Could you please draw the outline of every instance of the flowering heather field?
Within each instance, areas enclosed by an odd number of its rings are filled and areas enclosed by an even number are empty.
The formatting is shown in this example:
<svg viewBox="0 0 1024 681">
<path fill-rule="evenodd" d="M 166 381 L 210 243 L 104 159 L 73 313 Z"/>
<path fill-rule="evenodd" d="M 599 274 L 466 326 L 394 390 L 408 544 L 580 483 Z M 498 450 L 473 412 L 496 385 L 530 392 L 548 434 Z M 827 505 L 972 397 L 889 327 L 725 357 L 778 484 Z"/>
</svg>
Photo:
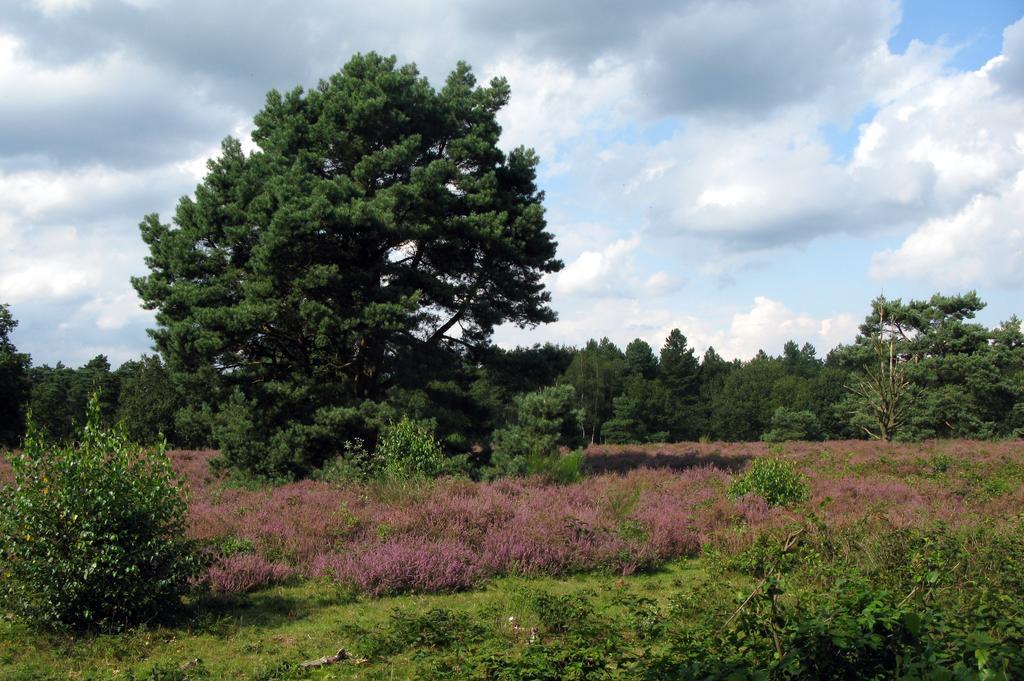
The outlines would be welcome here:
<svg viewBox="0 0 1024 681">
<path fill-rule="evenodd" d="M 335 579 L 371 596 L 402 592 L 441 592 L 470 588 L 495 575 L 554 575 L 597 570 L 626 575 L 715 546 L 735 553 L 759 533 L 783 527 L 812 510 L 830 527 L 840 528 L 866 522 L 879 524 L 879 531 L 945 522 L 950 528 L 1011 520 L 1024 506 L 1024 443 L 953 441 L 898 445 L 858 441 L 819 443 L 740 443 L 653 445 L 642 447 L 593 447 L 586 453 L 590 475 L 580 483 L 565 486 L 547 485 L 533 478 L 481 483 L 455 479 L 415 483 L 332 484 L 309 481 L 259 489 L 231 488 L 209 470 L 214 451 L 174 451 L 169 454 L 189 487 L 190 535 L 220 555 L 205 576 L 215 590 L 240 593 L 300 577 Z M 808 477 L 811 494 L 808 504 L 791 510 L 771 508 L 756 496 L 733 500 L 725 494 L 730 480 L 755 457 L 774 456 L 788 460 Z M 10 466 L 0 460 L 0 479 L 10 479 Z"/>
<path fill-rule="evenodd" d="M 120 675 L 126 662 L 109 654 L 109 645 L 134 649 L 143 679 L 156 659 L 174 672 L 201 658 L 210 665 L 210 678 L 277 678 L 270 672 L 345 647 L 357 662 L 346 671 L 369 678 L 409 677 L 424 664 L 440 670 L 434 678 L 450 678 L 453 664 L 493 671 L 515 663 L 522 669 L 560 669 L 558 660 L 595 659 L 649 671 L 645 678 L 661 678 L 695 660 L 727 660 L 755 670 L 771 664 L 780 639 L 800 678 L 862 678 L 895 664 L 886 651 L 931 668 L 980 667 L 984 658 L 1006 678 L 1024 678 L 1020 561 L 1024 554 L 1024 443 L 947 441 L 899 445 L 853 441 L 775 445 L 756 443 L 592 447 L 588 452 L 589 477 L 574 485 L 556 486 L 529 479 L 479 483 L 450 479 L 432 482 L 334 485 L 311 481 L 245 490 L 210 472 L 211 451 L 177 451 L 170 454 L 190 489 L 190 533 L 214 557 L 203 580 L 219 593 L 257 592 L 243 598 L 207 599 L 189 627 L 70 642 L 67 649 L 18 626 L 0 627 L 0 676 L 11 670 L 16 678 L 71 678 L 68 660 Z M 786 509 L 772 508 L 756 497 L 730 499 L 728 485 L 760 456 L 785 459 L 808 478 L 809 498 Z M 782 600 L 762 588 L 772 577 L 784 586 Z M 818 669 L 821 664 L 844 661 L 843 673 Z M 393 599 L 353 598 L 358 592 L 370 596 L 406 593 Z M 842 654 L 828 647 L 835 629 Z M 10 481 L 10 467 L 0 462 L 0 477 Z M 512 573 L 540 579 L 494 579 Z M 586 572 L 570 579 L 545 579 Z"/>
<path fill-rule="evenodd" d="M 473 587 L 492 575 L 553 575 L 596 570 L 626 575 L 678 557 L 698 555 L 705 546 L 737 551 L 760 532 L 783 527 L 811 509 L 829 526 L 838 528 L 864 522 L 879 524 L 879 531 L 945 522 L 952 527 L 1012 519 L 1024 505 L 1024 443 L 950 441 L 904 445 L 847 441 L 824 443 L 790 443 L 782 447 L 758 443 L 654 445 L 643 447 L 592 447 L 588 452 L 589 477 L 577 484 L 557 487 L 530 478 L 481 483 L 452 479 L 430 482 L 333 485 L 313 480 L 256 490 L 227 487 L 208 470 L 213 451 L 174 451 L 170 455 L 190 486 L 190 535 L 223 553 L 207 574 L 212 588 L 229 592 L 247 591 L 298 577 L 335 579 L 368 594 L 450 591 Z M 806 506 L 792 510 L 772 509 L 755 496 L 732 501 L 725 493 L 729 482 L 753 457 L 776 456 L 789 460 L 808 477 L 812 497 Z"/>
</svg>

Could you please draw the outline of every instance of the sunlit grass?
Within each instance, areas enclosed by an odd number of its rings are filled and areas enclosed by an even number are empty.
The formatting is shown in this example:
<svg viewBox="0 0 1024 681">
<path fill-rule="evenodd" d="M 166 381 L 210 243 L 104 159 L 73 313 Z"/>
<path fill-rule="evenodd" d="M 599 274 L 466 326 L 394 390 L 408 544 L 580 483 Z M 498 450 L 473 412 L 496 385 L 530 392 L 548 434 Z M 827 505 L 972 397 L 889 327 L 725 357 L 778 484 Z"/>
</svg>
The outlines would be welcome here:
<svg viewBox="0 0 1024 681">
<path fill-rule="evenodd" d="M 672 562 L 656 572 L 632 576 L 582 575 L 563 579 L 508 577 L 493 580 L 479 590 L 454 594 L 417 594 L 375 599 L 359 598 L 327 581 L 306 581 L 240 596 L 197 603 L 190 614 L 179 624 L 137 628 L 120 635 L 62 635 L 31 632 L 7 619 L 0 624 L 0 677 L 7 681 L 35 679 L 114 679 L 127 677 L 130 670 L 142 678 L 155 666 L 182 668 L 198 658 L 213 679 L 251 679 L 279 667 L 336 653 L 341 647 L 355 655 L 360 648 L 360 632 L 371 632 L 384 625 L 396 611 L 412 616 L 440 608 L 466 614 L 496 634 L 513 627 L 525 637 L 537 624 L 526 603 L 537 592 L 584 595 L 609 616 L 616 617 L 622 608 L 616 603 L 628 592 L 666 604 L 670 598 L 708 580 L 699 560 Z M 308 678 L 409 678 L 417 665 L 409 651 L 386 658 L 344 662 L 310 673 Z"/>
</svg>

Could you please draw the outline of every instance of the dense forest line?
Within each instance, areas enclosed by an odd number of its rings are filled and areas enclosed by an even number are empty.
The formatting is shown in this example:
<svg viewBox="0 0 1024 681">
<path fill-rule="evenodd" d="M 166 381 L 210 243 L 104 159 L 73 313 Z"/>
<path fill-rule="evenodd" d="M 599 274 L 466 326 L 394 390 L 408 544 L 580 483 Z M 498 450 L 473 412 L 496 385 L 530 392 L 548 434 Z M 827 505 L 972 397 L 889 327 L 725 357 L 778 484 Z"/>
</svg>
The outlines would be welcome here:
<svg viewBox="0 0 1024 681">
<path fill-rule="evenodd" d="M 971 320 L 985 305 L 974 292 L 950 297 L 937 295 L 926 301 L 876 300 L 855 342 L 835 348 L 821 359 L 812 345 L 787 342 L 778 356 L 761 351 L 749 361 L 725 360 L 711 347 L 699 358 L 680 330 L 673 330 L 659 350 L 639 338 L 620 348 L 606 338 L 591 340 L 581 348 L 547 344 L 509 350 L 494 346 L 449 368 L 444 376 L 432 376 L 418 389 L 393 388 L 379 406 L 382 420 L 404 417 L 432 421 L 446 449 L 455 454 L 473 450 L 485 458 L 495 437 L 524 419 L 524 397 L 531 392 L 556 401 L 547 407 L 560 419 L 558 444 L 576 446 L 592 442 L 619 444 L 706 439 L 727 441 L 861 438 L 876 435 L 873 417 L 854 387 L 877 359 L 870 342 L 886 327 L 908 381 L 905 417 L 894 437 L 899 439 L 1020 437 L 1024 431 L 1024 335 L 1016 317 L 991 329 Z M 18 352 L 9 337 L 16 323 L 5 305 L 0 326 L 0 409 L 3 444 L 18 445 L 28 411 L 37 427 L 55 439 L 69 438 L 83 418 L 89 395 L 98 391 L 103 418 L 109 423 L 123 421 L 131 437 L 149 444 L 162 436 L 180 447 L 218 447 L 217 422 L 232 405 L 197 402 L 156 355 L 144 355 L 115 369 L 102 354 L 76 369 L 61 364 L 32 366 L 28 355 Z M 572 386 L 570 390 L 544 390 L 553 386 Z"/>
</svg>

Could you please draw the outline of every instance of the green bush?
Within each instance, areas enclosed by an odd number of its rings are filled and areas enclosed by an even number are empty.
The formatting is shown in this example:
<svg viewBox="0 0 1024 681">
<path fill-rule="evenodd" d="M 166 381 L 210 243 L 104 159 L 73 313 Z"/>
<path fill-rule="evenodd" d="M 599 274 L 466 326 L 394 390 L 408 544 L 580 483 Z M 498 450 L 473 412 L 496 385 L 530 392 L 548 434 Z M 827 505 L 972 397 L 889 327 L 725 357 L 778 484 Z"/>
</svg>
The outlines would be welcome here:
<svg viewBox="0 0 1024 681">
<path fill-rule="evenodd" d="M 809 491 L 805 477 L 793 468 L 791 464 L 780 459 L 760 458 L 754 460 L 748 471 L 733 481 L 728 490 L 730 496 L 736 498 L 752 493 L 762 497 L 772 506 L 783 506 L 804 501 L 809 497 Z"/>
<path fill-rule="evenodd" d="M 778 442 L 798 440 L 818 440 L 821 436 L 821 429 L 817 418 L 812 411 L 790 409 L 786 407 L 778 407 L 773 414 L 771 422 L 771 428 L 762 435 L 761 440 L 769 442 Z"/>
<path fill-rule="evenodd" d="M 399 422 L 390 424 L 382 432 L 374 453 L 375 466 L 388 477 L 403 479 L 418 477 L 435 477 L 449 471 L 449 465 L 431 424 L 403 417 Z"/>
<path fill-rule="evenodd" d="M 3 562 L 0 592 L 11 609 L 34 625 L 49 628 L 82 628 L 95 626 L 112 631 L 175 611 L 198 565 L 191 545 L 184 537 L 187 506 L 163 445 L 148 451 L 130 443 L 123 428 L 106 429 L 101 426 L 99 401 L 94 394 L 88 403 L 87 418 L 78 444 L 52 445 L 41 436 L 30 421 L 23 451 L 10 455 L 16 485 L 0 491 L 0 557 Z"/>
<path fill-rule="evenodd" d="M 329 460 L 319 469 L 314 471 L 311 477 L 316 480 L 333 484 L 343 484 L 355 481 L 365 480 L 379 475 L 373 454 L 367 451 L 361 438 L 356 438 L 343 442 L 341 453 Z"/>
<path fill-rule="evenodd" d="M 582 449 L 563 454 L 557 453 L 546 455 L 533 455 L 526 458 L 525 475 L 538 475 L 548 482 L 558 484 L 567 484 L 580 481 L 584 476 L 584 465 L 585 455 Z"/>
</svg>

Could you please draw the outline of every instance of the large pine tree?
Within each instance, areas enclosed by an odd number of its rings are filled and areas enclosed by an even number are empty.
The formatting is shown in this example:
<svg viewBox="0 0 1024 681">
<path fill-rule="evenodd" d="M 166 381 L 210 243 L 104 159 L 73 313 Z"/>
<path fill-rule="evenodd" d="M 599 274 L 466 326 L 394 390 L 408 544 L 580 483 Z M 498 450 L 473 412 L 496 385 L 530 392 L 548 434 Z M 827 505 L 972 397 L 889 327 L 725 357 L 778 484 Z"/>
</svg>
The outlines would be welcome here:
<svg viewBox="0 0 1024 681">
<path fill-rule="evenodd" d="M 496 324 L 534 325 L 555 319 L 540 277 L 560 269 L 535 180 L 538 157 L 523 147 L 506 154 L 500 148 L 496 113 L 509 101 L 509 87 L 503 78 L 478 87 L 469 67 L 460 63 L 438 92 L 412 67 L 372 53 L 354 57 L 342 70 L 309 91 L 269 92 L 265 108 L 256 115 L 252 138 L 260 149 L 247 155 L 237 140 L 227 139 L 193 198 L 181 198 L 172 227 L 150 214 L 140 226 L 149 250 L 150 274 L 132 281 L 148 308 L 157 310 L 157 328 L 151 332 L 178 388 L 192 398 L 188 419 L 212 412 L 212 433 L 230 461 L 264 473 L 301 473 L 335 452 L 344 439 L 368 431 L 389 389 L 422 385 L 434 372 L 487 343 Z"/>
</svg>

